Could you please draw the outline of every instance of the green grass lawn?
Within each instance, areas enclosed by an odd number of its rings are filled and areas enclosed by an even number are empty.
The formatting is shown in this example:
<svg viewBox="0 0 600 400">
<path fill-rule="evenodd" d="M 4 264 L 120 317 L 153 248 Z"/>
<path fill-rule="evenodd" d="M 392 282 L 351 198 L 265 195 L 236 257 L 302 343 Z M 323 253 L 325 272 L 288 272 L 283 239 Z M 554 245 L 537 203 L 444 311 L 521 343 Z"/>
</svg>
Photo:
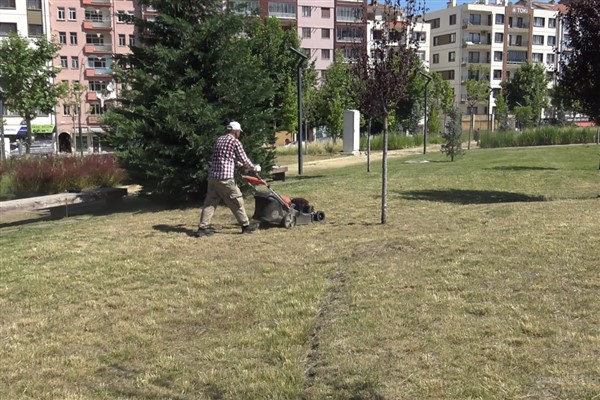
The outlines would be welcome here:
<svg viewBox="0 0 600 400">
<path fill-rule="evenodd" d="M 76 209 L 73 216 L 55 222 L 40 214 L 0 217 L 0 399 L 517 399 L 600 399 L 600 146 L 586 146 L 474 150 L 452 164 L 440 153 L 390 159 L 387 224 L 381 226 L 381 164 L 373 164 L 369 174 L 364 165 L 310 172 L 271 185 L 278 193 L 307 199 L 327 216 L 324 222 L 287 229 L 264 229 L 252 235 L 240 235 L 229 209 L 216 210 L 217 235 L 199 240 L 189 236 L 197 224 L 199 207 L 165 209 L 140 198 L 128 198 L 120 210 L 108 211 L 101 205 Z M 246 199 L 250 215 L 254 200 Z"/>
</svg>

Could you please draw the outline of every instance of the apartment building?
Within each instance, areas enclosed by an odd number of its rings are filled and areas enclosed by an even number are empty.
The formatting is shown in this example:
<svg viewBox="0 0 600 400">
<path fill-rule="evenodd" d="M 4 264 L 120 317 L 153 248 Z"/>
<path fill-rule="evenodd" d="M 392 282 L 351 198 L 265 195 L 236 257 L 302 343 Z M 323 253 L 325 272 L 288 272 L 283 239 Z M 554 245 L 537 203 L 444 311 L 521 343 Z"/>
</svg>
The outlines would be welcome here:
<svg viewBox="0 0 600 400">
<path fill-rule="evenodd" d="M 456 105 L 461 107 L 464 113 L 486 116 L 482 120 L 492 122 L 495 105 L 495 98 L 499 92 L 500 82 L 508 78 L 526 61 L 544 64 L 551 82 L 558 67 L 556 52 L 561 42 L 561 30 L 558 12 L 561 6 L 553 3 L 545 3 L 522 1 L 514 4 L 505 0 L 499 0 L 495 3 L 481 0 L 468 4 L 456 5 L 456 0 L 450 0 L 447 8 L 426 14 L 425 18 L 431 25 L 431 49 L 430 70 L 438 72 L 450 83 L 454 90 Z M 472 78 L 468 68 L 473 65 L 478 66 L 490 79 L 490 94 L 488 100 L 475 105 L 471 108 L 467 105 L 466 81 Z"/>
<path fill-rule="evenodd" d="M 133 24 L 127 22 L 127 15 L 152 18 L 153 14 L 149 14 L 132 0 L 49 0 L 49 10 L 51 33 L 62 45 L 55 62 L 63 68 L 56 78 L 57 82 L 67 82 L 71 85 L 77 82 L 83 85 L 85 89 L 82 95 L 80 110 L 59 103 L 56 114 L 59 149 L 83 149 L 88 152 L 100 151 L 103 131 L 98 122 L 101 115 L 105 112 L 107 105 L 118 97 L 120 88 L 114 81 L 112 67 L 114 54 L 123 54 L 129 52 L 129 45 L 135 44 L 136 38 Z"/>
<path fill-rule="evenodd" d="M 382 37 L 384 25 L 384 21 L 393 18 L 396 25 L 396 29 L 400 30 L 407 29 L 407 35 L 401 38 L 405 40 L 404 45 L 411 46 L 411 40 L 415 43 L 417 54 L 423 63 L 426 69 L 429 69 L 430 49 L 430 42 L 429 40 L 431 31 L 430 24 L 424 21 L 423 18 L 419 18 L 411 25 L 407 26 L 406 18 L 402 10 L 397 10 L 381 5 L 373 4 L 368 7 L 367 30 L 367 35 L 368 39 L 367 46 L 367 53 L 371 54 L 374 43 Z M 392 37 L 388 46 L 398 46 L 399 42 Z M 385 16 L 385 13 L 392 14 Z"/>
<path fill-rule="evenodd" d="M 49 7 L 48 0 L 0 0 L 0 40 L 6 38 L 10 32 L 15 32 L 22 36 L 32 39 L 43 36 L 50 40 L 51 34 L 49 27 L 49 22 L 48 11 Z M 26 130 L 21 117 L 11 110 L 3 107 L 3 117 L 5 121 L 4 132 L 5 137 L 13 141 L 26 136 Z M 55 121 L 53 114 L 38 113 L 37 117 L 32 122 L 32 130 L 34 135 L 41 136 L 51 135 L 54 129 Z"/>
</svg>

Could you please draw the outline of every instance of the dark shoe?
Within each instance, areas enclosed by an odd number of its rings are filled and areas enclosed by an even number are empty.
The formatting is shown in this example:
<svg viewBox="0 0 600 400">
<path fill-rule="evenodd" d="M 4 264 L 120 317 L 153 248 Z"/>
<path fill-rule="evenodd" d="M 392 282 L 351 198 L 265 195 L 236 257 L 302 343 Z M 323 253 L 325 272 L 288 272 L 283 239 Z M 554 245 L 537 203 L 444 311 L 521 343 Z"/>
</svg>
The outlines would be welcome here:
<svg viewBox="0 0 600 400">
<path fill-rule="evenodd" d="M 259 228 L 259 224 L 257 223 L 250 223 L 249 225 L 243 226 L 242 227 L 242 234 L 250 234 Z"/>
<path fill-rule="evenodd" d="M 203 229 L 199 228 L 198 231 L 194 232 L 193 236 L 197 238 L 204 237 L 206 237 L 214 235 L 214 232 L 211 230 L 205 228 Z"/>
</svg>

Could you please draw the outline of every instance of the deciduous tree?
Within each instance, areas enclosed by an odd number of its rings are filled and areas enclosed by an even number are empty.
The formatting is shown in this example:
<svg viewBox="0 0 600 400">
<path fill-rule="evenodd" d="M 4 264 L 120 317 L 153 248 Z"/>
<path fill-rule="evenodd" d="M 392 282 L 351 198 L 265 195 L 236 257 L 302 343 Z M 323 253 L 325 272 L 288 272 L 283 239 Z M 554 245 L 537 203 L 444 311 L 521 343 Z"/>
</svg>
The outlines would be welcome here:
<svg viewBox="0 0 600 400">
<path fill-rule="evenodd" d="M 596 123 L 600 125 L 600 54 L 598 47 L 600 40 L 600 8 L 597 0 L 576 0 L 568 2 L 567 11 L 560 16 L 567 33 L 564 45 L 568 52 L 561 54 L 561 73 L 559 77 L 559 82 L 570 90 L 574 97 L 579 100 L 583 112 L 591 117 Z"/>
<path fill-rule="evenodd" d="M 371 44 L 371 54 L 367 53 L 366 45 L 354 67 L 354 72 L 357 78 L 357 88 L 360 94 L 360 103 L 361 111 L 371 118 L 382 117 L 384 127 L 383 138 L 381 223 L 385 225 L 387 217 L 387 177 L 388 127 L 388 119 L 390 112 L 399 108 L 401 103 L 408 101 L 408 87 L 417 74 L 416 66 L 420 61 L 416 55 L 417 42 L 409 39 L 409 32 L 414 23 L 416 7 L 416 0 L 410 0 L 403 2 L 396 0 L 385 0 L 381 6 L 383 11 L 381 20 L 375 23 L 375 29 L 381 32 L 380 39 L 374 40 Z"/>
<path fill-rule="evenodd" d="M 30 46 L 30 40 L 15 33 L 10 33 L 8 38 L 0 41 L 0 83 L 4 92 L 4 106 L 16 113 L 25 120 L 27 128 L 26 153 L 29 154 L 32 141 L 31 121 L 37 116 L 38 112 L 51 113 L 56 104 L 60 89 L 51 81 L 61 69 L 53 66 L 52 62 L 61 46 L 56 43 L 49 41 L 44 37 L 35 38 Z"/>
<path fill-rule="evenodd" d="M 531 107 L 531 125 L 535 126 L 539 124 L 542 110 L 548 105 L 548 91 L 547 87 L 548 83 L 546 76 L 546 71 L 543 65 L 526 62 L 517 70 L 510 81 L 503 81 L 501 85 L 506 96 L 507 104 L 510 110 L 514 110 L 517 107 Z"/>
</svg>

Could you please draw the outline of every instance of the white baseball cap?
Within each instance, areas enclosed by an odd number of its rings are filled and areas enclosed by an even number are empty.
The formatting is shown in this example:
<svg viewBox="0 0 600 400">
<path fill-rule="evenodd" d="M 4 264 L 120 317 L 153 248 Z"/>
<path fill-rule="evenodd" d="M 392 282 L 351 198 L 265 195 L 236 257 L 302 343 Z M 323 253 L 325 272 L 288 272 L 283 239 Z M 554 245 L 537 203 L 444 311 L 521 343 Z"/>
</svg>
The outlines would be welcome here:
<svg viewBox="0 0 600 400">
<path fill-rule="evenodd" d="M 229 131 L 235 131 L 239 130 L 239 131 L 243 132 L 241 127 L 240 123 L 233 121 L 229 123 L 226 128 Z"/>
</svg>

